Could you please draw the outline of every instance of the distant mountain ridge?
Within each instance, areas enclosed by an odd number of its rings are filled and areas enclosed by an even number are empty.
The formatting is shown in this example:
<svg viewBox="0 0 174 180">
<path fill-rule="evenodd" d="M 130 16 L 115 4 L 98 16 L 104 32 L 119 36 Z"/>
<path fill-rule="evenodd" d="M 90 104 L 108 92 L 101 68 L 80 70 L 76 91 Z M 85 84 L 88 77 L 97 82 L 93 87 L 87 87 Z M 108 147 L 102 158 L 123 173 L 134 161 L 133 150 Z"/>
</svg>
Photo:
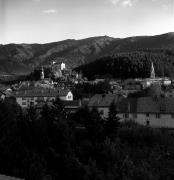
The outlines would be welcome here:
<svg viewBox="0 0 174 180">
<path fill-rule="evenodd" d="M 67 66 L 72 68 L 92 62 L 102 57 L 122 52 L 137 51 L 142 51 L 148 49 L 174 49 L 174 34 L 173 32 L 154 36 L 142 36 L 123 38 L 114 38 L 106 36 L 93 37 L 79 40 L 69 39 L 63 41 L 43 44 L 14 44 L 0 45 L 0 74 L 22 74 L 31 72 L 33 68 L 41 65 L 42 64 L 49 64 L 53 61 L 56 61 L 60 63 L 63 61 L 67 64 Z"/>
</svg>

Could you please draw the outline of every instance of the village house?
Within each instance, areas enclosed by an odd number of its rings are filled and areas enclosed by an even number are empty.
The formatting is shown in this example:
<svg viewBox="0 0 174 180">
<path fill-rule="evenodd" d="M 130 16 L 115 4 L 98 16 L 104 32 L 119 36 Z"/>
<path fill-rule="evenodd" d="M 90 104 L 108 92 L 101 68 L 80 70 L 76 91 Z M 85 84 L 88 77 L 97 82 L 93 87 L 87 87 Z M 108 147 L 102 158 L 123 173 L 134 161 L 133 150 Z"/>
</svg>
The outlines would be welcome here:
<svg viewBox="0 0 174 180">
<path fill-rule="evenodd" d="M 166 98 L 168 97 L 158 98 L 146 97 L 132 98 L 128 99 L 117 95 L 95 95 L 89 100 L 89 104 L 88 105 L 90 109 L 93 108 L 97 108 L 98 110 L 105 119 L 106 117 L 107 119 L 109 110 L 110 104 L 114 101 L 116 105 L 118 114 L 118 117 L 120 117 L 121 121 L 128 120 L 130 119 L 142 125 L 149 125 L 153 127 L 164 128 L 174 128 L 174 98 Z"/>
<path fill-rule="evenodd" d="M 59 97 L 61 100 L 66 101 L 72 101 L 73 99 L 73 95 L 71 91 L 67 89 L 59 89 L 61 90 L 53 89 L 47 89 L 39 88 L 35 88 L 30 90 L 25 90 L 17 91 L 13 92 L 13 96 L 15 97 L 17 102 L 21 107 L 26 108 L 32 105 L 34 106 L 40 104 L 42 104 L 46 102 L 51 102 L 57 98 L 55 97 Z"/>
<path fill-rule="evenodd" d="M 102 117 L 107 118 L 108 116 L 109 109 L 110 105 L 113 101 L 117 104 L 117 102 L 118 102 L 124 97 L 118 94 L 97 94 L 95 95 L 91 98 L 89 100 L 88 106 L 90 109 L 95 108 L 97 108 Z"/>
</svg>

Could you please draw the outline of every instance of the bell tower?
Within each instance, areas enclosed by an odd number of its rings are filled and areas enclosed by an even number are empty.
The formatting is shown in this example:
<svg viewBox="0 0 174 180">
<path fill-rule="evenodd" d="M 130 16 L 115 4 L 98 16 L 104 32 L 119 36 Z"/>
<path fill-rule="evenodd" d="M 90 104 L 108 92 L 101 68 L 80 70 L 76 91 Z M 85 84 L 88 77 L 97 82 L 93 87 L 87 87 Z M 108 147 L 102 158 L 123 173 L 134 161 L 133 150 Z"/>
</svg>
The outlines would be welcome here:
<svg viewBox="0 0 174 180">
<path fill-rule="evenodd" d="M 44 80 L 44 69 L 42 65 L 41 77 L 41 80 Z"/>
<path fill-rule="evenodd" d="M 155 72 L 153 63 L 152 61 L 151 67 L 151 71 L 150 78 L 154 79 L 155 77 Z"/>
</svg>

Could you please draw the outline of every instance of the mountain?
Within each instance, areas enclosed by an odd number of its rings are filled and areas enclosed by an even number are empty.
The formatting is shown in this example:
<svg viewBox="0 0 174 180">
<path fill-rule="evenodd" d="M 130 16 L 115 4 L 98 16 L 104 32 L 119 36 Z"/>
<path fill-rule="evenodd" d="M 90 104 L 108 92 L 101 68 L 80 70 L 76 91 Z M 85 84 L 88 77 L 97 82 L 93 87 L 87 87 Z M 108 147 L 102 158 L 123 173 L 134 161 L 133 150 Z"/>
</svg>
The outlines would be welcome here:
<svg viewBox="0 0 174 180">
<path fill-rule="evenodd" d="M 44 44 L 14 44 L 0 45 L 0 74 L 23 74 L 28 73 L 32 71 L 34 67 L 40 66 L 41 64 L 46 65 L 50 64 L 53 61 L 61 62 L 65 62 L 68 67 L 73 68 L 92 62 L 101 57 L 123 52 L 138 51 L 143 51 L 149 49 L 155 50 L 155 51 L 163 49 L 169 49 L 169 50 L 174 48 L 174 33 L 169 33 L 155 36 L 141 36 L 125 38 L 122 39 L 118 38 L 114 38 L 106 36 L 94 37 L 79 40 L 69 39 L 63 41 Z"/>
</svg>

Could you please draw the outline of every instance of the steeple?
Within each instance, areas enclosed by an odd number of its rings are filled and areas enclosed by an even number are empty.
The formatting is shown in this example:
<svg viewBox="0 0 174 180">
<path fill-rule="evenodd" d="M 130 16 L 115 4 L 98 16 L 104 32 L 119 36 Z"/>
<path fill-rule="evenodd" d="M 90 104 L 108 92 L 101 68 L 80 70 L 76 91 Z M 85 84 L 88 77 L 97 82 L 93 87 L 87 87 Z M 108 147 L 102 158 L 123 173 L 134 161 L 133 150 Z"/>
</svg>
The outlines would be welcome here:
<svg viewBox="0 0 174 180">
<path fill-rule="evenodd" d="M 41 77 L 41 80 L 44 80 L 44 70 L 42 65 Z"/>
<path fill-rule="evenodd" d="M 151 73 L 150 78 L 155 78 L 155 72 L 153 64 L 153 63 L 152 61 L 151 68 Z"/>
</svg>

